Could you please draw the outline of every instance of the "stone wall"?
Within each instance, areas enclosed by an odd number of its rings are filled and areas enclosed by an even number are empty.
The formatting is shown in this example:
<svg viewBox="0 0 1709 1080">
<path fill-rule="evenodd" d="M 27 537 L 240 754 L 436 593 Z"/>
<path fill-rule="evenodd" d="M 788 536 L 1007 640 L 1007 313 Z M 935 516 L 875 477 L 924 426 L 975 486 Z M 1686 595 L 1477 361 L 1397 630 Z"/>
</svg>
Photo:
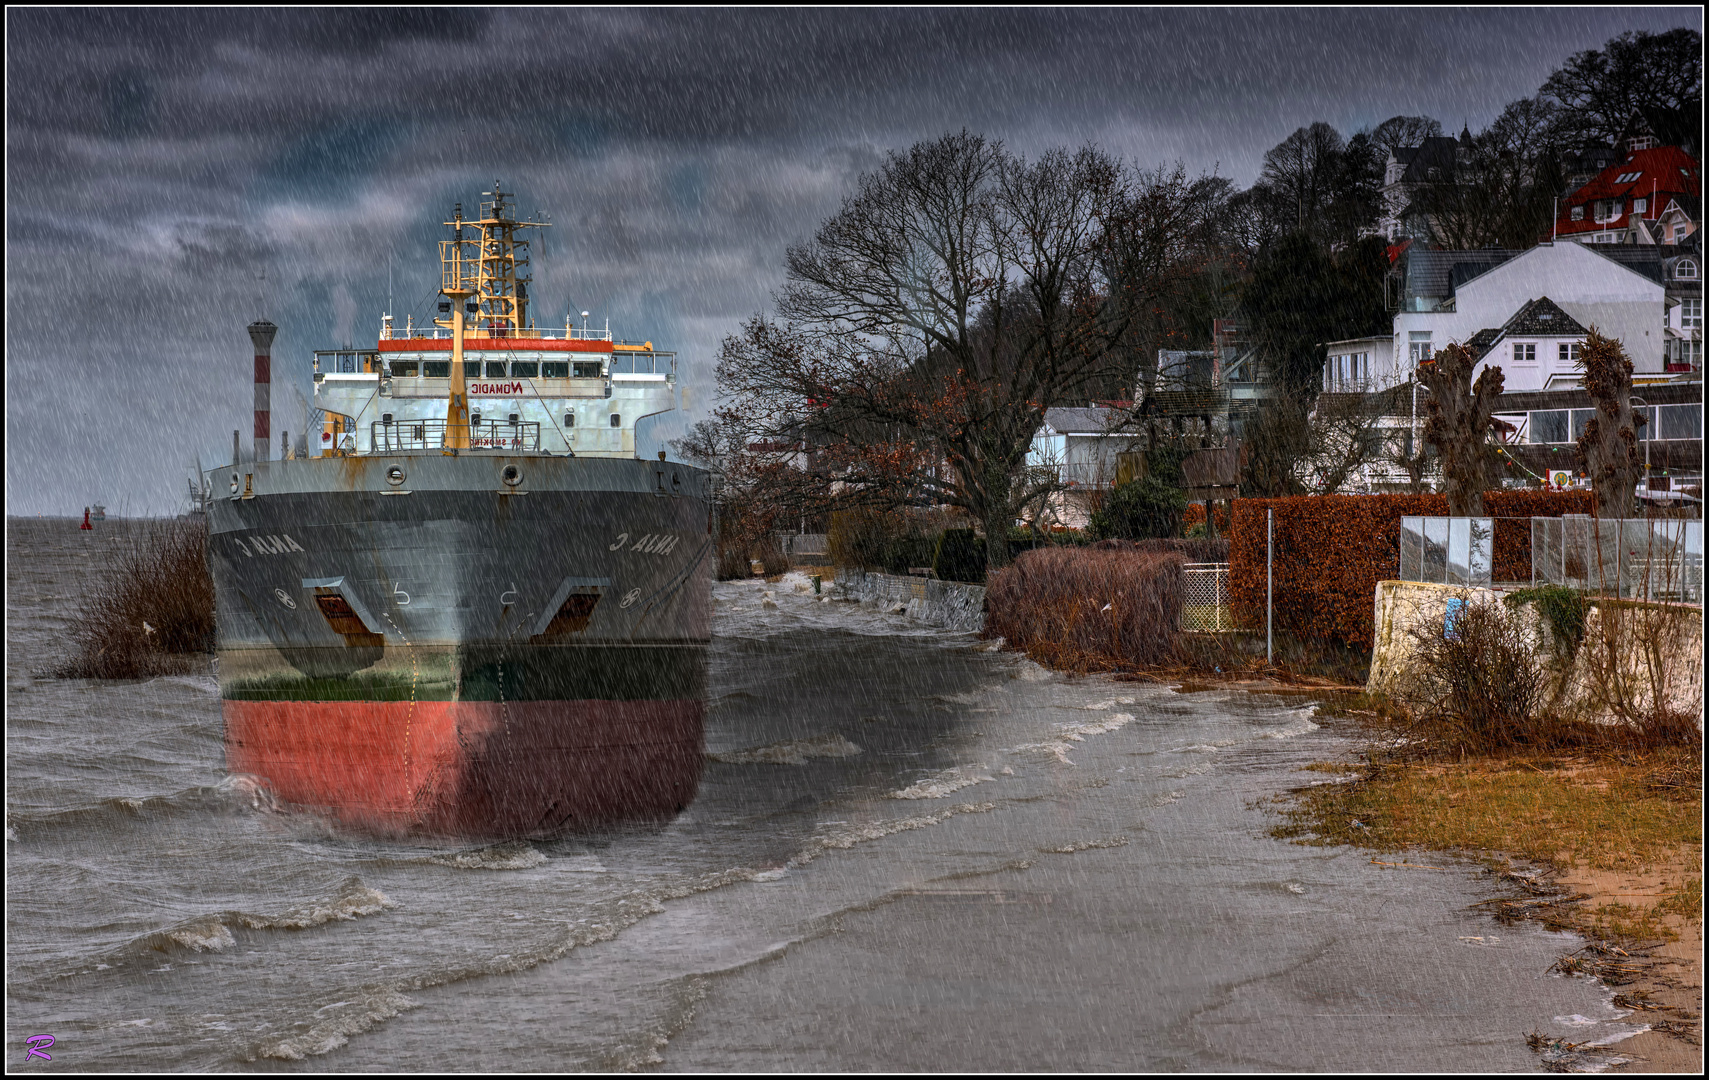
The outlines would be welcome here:
<svg viewBox="0 0 1709 1080">
<path fill-rule="evenodd" d="M 1703 611 L 1700 606 L 1611 600 L 1593 601 L 1587 614 L 1583 640 L 1575 650 L 1557 648 L 1547 622 L 1529 605 L 1521 606 L 1523 625 L 1543 658 L 1555 668 L 1553 696 L 1556 709 L 1606 723 L 1614 718 L 1607 700 L 1610 690 L 1623 694 L 1642 710 L 1659 691 L 1668 708 L 1695 716 L 1701 728 L 1704 714 Z M 1440 634 L 1448 598 L 1458 597 L 1470 604 L 1498 598 L 1501 594 L 1491 590 L 1406 581 L 1383 581 L 1375 587 L 1375 639 L 1367 690 L 1393 694 L 1401 685 L 1415 652 L 1411 631 L 1422 623 Z M 1555 659 L 1570 651 L 1570 662 Z"/>
<path fill-rule="evenodd" d="M 839 569 L 836 574 L 836 587 L 843 598 L 898 611 L 924 623 L 958 631 L 980 631 L 984 624 L 985 587 L 913 576 L 906 577 L 859 570 Z"/>
</svg>

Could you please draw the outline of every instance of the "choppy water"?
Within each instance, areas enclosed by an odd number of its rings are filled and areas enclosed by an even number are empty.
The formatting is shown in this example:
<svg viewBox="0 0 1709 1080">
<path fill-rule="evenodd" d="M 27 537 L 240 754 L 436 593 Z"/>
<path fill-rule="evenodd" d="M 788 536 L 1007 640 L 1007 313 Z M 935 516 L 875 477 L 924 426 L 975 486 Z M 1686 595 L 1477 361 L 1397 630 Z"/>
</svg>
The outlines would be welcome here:
<svg viewBox="0 0 1709 1080">
<path fill-rule="evenodd" d="M 539 843 L 466 848 L 372 842 L 272 808 L 252 785 L 223 772 L 217 684 L 206 676 L 119 684 L 43 679 L 110 535 L 15 519 L 9 525 L 7 583 L 7 1013 L 9 1065 L 21 1067 L 26 1035 L 53 1034 L 54 1068 L 144 1070 L 921 1069 L 948 1070 L 1536 1069 L 1522 1035 L 1562 1017 L 1588 1018 L 1603 1038 L 1630 1030 L 1598 984 L 1544 974 L 1575 939 L 1529 927 L 1500 927 L 1464 908 L 1489 891 L 1464 872 L 1382 870 L 1363 853 L 1278 843 L 1257 800 L 1314 778 L 1297 768 L 1347 749 L 1298 698 L 1224 691 L 1184 695 L 1156 687 L 1058 676 L 976 641 L 774 585 L 717 585 L 707 772 L 696 802 L 670 826 Z"/>
</svg>

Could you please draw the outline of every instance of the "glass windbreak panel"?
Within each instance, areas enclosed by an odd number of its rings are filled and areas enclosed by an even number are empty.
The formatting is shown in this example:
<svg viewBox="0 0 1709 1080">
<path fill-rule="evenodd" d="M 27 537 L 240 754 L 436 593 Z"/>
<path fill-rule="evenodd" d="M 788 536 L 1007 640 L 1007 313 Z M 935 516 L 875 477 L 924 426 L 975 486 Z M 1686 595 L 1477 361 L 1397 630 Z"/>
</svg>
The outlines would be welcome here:
<svg viewBox="0 0 1709 1080">
<path fill-rule="evenodd" d="M 1530 413 L 1529 439 L 1530 443 L 1564 443 L 1569 441 L 1569 413 L 1566 409 L 1534 412 Z"/>
<path fill-rule="evenodd" d="M 506 375 L 506 363 L 503 361 L 487 361 L 485 364 L 485 376 L 488 378 L 504 378 Z"/>
<path fill-rule="evenodd" d="M 1428 517 L 1423 519 L 1423 529 L 1424 547 L 1420 580 L 1435 582 L 1446 582 L 1448 575 L 1449 518 L 1443 517 Z"/>
<path fill-rule="evenodd" d="M 1696 404 L 1659 406 L 1659 431 L 1651 437 L 1665 439 L 1698 439 L 1702 437 L 1702 415 L 1701 406 Z"/>
<path fill-rule="evenodd" d="M 425 361 L 423 365 L 423 376 L 429 378 L 449 378 L 451 361 Z"/>
<path fill-rule="evenodd" d="M 390 365 L 391 373 L 394 377 L 413 377 L 417 375 L 419 370 L 419 363 L 415 361 L 395 361 Z"/>
<path fill-rule="evenodd" d="M 609 369 L 612 374 L 628 374 L 633 372 L 633 363 L 632 354 L 626 353 L 615 353 L 611 356 Z"/>
<path fill-rule="evenodd" d="M 1401 580 L 1414 581 L 1422 580 L 1424 544 L 1422 517 L 1403 516 L 1401 524 L 1400 570 L 1399 575 Z"/>
<path fill-rule="evenodd" d="M 1487 587 L 1491 582 L 1493 574 L 1493 555 L 1494 537 L 1493 518 L 1463 518 L 1456 520 L 1464 522 L 1467 535 L 1467 553 L 1464 585 Z"/>
<path fill-rule="evenodd" d="M 531 361 L 516 361 L 511 363 L 510 373 L 512 377 L 523 378 L 534 378 L 538 376 L 539 363 Z"/>
<path fill-rule="evenodd" d="M 1584 433 L 1587 424 L 1594 415 L 1595 409 L 1573 409 L 1571 413 L 1571 441 L 1576 442 Z"/>
<path fill-rule="evenodd" d="M 633 369 L 635 373 L 640 374 L 645 373 L 649 374 L 654 372 L 654 358 L 652 354 L 641 353 L 633 355 Z"/>
<path fill-rule="evenodd" d="M 597 361 L 579 361 L 573 363 L 574 377 L 579 378 L 601 378 L 601 364 Z"/>
</svg>

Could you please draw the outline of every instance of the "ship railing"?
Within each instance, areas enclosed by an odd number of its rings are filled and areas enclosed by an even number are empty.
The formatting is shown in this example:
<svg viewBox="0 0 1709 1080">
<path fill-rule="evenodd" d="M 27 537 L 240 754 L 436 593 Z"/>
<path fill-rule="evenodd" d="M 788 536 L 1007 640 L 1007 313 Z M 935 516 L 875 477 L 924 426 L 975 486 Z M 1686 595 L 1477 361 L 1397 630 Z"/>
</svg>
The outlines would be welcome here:
<svg viewBox="0 0 1709 1080">
<path fill-rule="evenodd" d="M 488 328 L 470 327 L 465 330 L 465 340 L 487 339 L 556 340 L 614 341 L 611 331 L 588 328 Z M 450 340 L 453 335 L 451 329 L 442 327 L 382 327 L 379 340 Z"/>
<path fill-rule="evenodd" d="M 454 427 L 441 418 L 412 420 L 376 421 L 371 425 L 371 453 L 384 453 L 445 448 L 447 431 Z M 499 420 L 481 420 L 468 423 L 468 448 L 477 450 L 536 451 L 540 450 L 540 423 Z"/>
</svg>

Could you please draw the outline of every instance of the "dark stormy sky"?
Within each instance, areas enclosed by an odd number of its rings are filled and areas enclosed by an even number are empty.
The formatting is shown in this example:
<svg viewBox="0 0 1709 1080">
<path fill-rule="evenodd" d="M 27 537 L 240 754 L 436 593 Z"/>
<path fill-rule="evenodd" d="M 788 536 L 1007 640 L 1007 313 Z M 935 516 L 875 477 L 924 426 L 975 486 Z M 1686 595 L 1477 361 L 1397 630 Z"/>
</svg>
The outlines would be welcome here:
<svg viewBox="0 0 1709 1080">
<path fill-rule="evenodd" d="M 229 458 L 232 428 L 250 432 L 251 368 L 245 324 L 264 315 L 282 327 L 274 349 L 273 429 L 300 430 L 312 348 L 375 340 L 392 270 L 396 311 L 428 318 L 438 277 L 433 241 L 452 202 L 474 205 L 496 177 L 557 224 L 535 256 L 535 312 L 543 324 L 584 308 L 621 335 L 675 348 L 695 395 L 689 420 L 707 408 L 717 342 L 769 302 L 787 245 L 805 239 L 886 151 L 966 127 L 1027 153 L 1090 141 L 1146 165 L 1176 161 L 1250 185 L 1266 150 L 1301 125 L 1324 119 L 1347 134 L 1402 112 L 1480 128 L 1510 100 L 1531 94 L 1562 59 L 1629 29 L 1702 28 L 1700 8 L 1555 10 L 627 11 L 7 11 L 7 513 L 75 514 L 94 500 L 126 514 L 176 512 L 195 456 L 209 467 Z M 668 439 L 682 429 L 671 419 L 650 433 Z"/>
</svg>

